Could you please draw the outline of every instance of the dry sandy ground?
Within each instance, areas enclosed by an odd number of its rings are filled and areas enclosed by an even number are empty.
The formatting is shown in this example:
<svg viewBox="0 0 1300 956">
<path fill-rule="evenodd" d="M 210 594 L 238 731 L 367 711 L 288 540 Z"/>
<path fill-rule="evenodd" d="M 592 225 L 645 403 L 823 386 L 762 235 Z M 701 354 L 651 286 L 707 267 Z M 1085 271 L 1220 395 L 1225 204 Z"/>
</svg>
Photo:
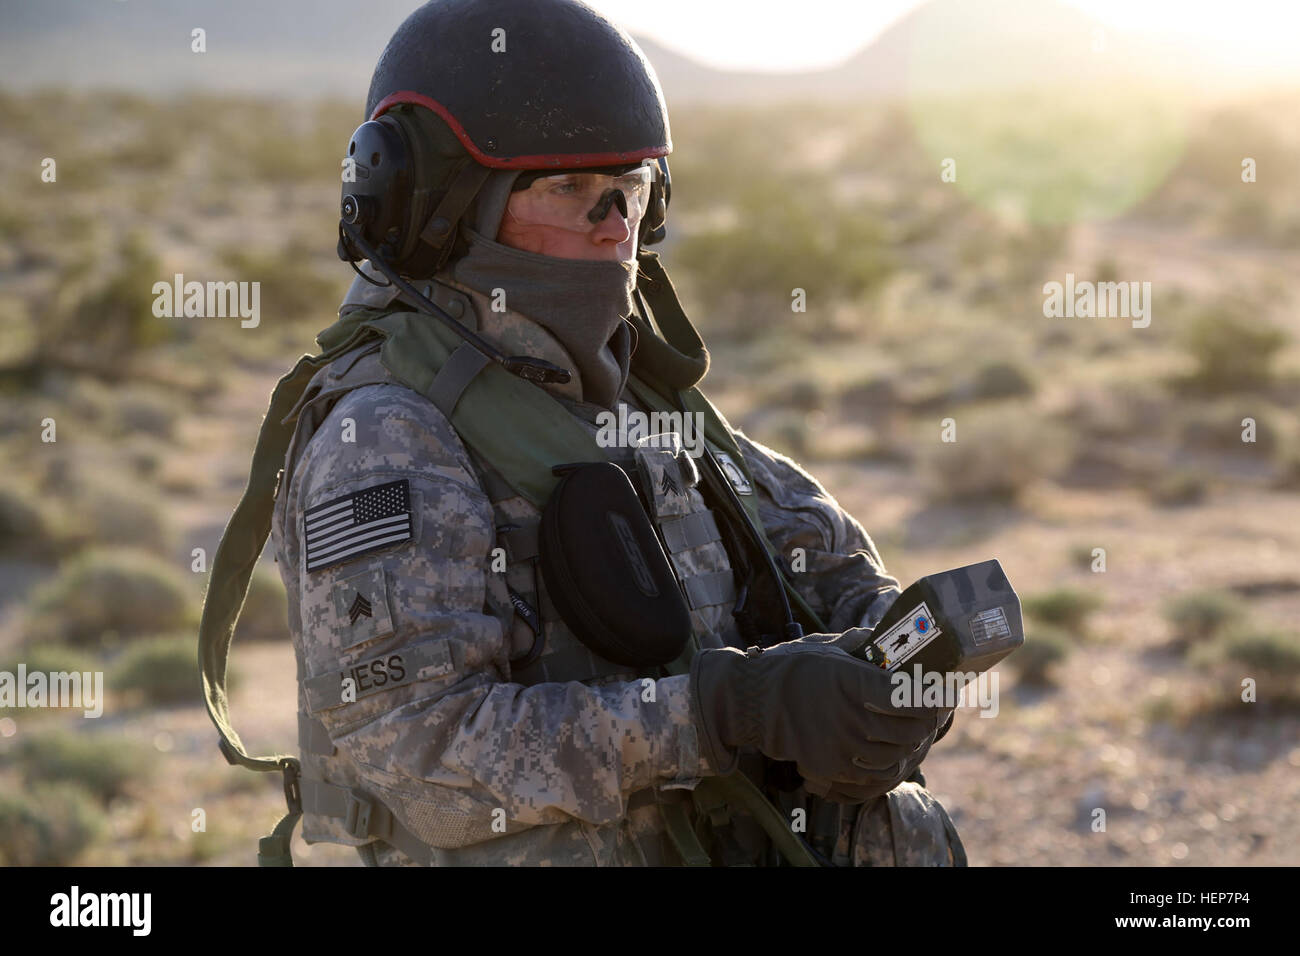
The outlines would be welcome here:
<svg viewBox="0 0 1300 956">
<path fill-rule="evenodd" d="M 1194 508 L 1153 510 L 1136 494 L 1079 494 L 1054 491 L 1029 501 L 1034 517 L 1006 525 L 978 543 L 955 548 L 905 546 L 883 554 L 887 567 L 905 583 L 926 572 L 997 556 L 1021 595 L 1065 584 L 1097 590 L 1106 598 L 1074 653 L 1060 665 L 1060 689 L 1048 692 L 1015 687 L 1013 673 L 1000 667 L 1000 713 L 990 720 L 973 707 L 961 710 L 953 733 L 936 747 L 924 766 L 930 786 L 952 812 L 974 862 L 987 864 L 1192 865 L 1293 865 L 1300 861 L 1300 720 L 1295 716 L 1257 716 L 1238 702 L 1239 717 L 1194 720 L 1185 728 L 1148 719 L 1149 712 L 1209 693 L 1231 702 L 1236 686 L 1213 687 L 1165 648 L 1170 633 L 1159 611 L 1167 598 L 1191 590 L 1257 581 L 1296 582 L 1300 549 L 1300 502 L 1296 496 L 1237 490 Z M 827 486 L 868 528 L 922 525 L 942 536 L 937 520 L 915 518 L 905 481 L 840 467 L 820 470 Z M 1242 601 L 1261 619 L 1293 630 L 1300 617 L 1300 589 L 1271 598 Z M 1080 543 L 1107 548 L 1107 572 L 1096 574 L 1072 565 L 1068 549 Z M 1106 832 L 1091 829 L 1094 808 L 1106 809 Z M 1268 696 L 1270 677 L 1259 673 L 1260 699 Z"/>
</svg>

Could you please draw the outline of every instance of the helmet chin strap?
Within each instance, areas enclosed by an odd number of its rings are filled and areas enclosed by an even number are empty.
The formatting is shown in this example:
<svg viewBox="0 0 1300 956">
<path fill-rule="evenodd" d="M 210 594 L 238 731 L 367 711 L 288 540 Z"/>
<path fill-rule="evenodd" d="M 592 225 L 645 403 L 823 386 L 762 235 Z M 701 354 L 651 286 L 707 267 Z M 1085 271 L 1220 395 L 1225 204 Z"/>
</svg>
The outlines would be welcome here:
<svg viewBox="0 0 1300 956">
<path fill-rule="evenodd" d="M 493 170 L 476 197 L 473 221 L 474 228 L 480 235 L 495 240 L 501 223 L 507 213 L 509 200 L 514 185 L 522 171 L 513 170 Z"/>
</svg>

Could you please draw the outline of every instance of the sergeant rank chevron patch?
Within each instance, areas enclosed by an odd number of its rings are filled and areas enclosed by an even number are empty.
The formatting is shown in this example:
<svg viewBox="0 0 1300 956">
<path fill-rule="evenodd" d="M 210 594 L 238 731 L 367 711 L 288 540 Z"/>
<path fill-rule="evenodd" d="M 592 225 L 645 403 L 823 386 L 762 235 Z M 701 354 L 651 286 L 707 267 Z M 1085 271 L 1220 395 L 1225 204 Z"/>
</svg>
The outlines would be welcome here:
<svg viewBox="0 0 1300 956">
<path fill-rule="evenodd" d="M 358 592 L 348 611 L 350 619 L 350 623 L 354 625 L 359 617 L 363 616 L 368 617 L 372 617 L 372 605 L 363 595 Z"/>
</svg>

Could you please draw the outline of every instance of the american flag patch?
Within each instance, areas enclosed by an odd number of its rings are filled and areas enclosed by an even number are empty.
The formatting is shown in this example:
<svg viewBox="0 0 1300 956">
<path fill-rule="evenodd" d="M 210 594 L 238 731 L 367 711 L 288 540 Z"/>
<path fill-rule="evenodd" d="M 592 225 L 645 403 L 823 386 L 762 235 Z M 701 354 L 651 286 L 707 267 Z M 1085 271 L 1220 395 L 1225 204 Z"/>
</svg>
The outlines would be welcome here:
<svg viewBox="0 0 1300 956">
<path fill-rule="evenodd" d="M 313 507 L 304 512 L 304 525 L 306 568 L 308 572 L 381 548 L 412 539 L 413 528 L 410 501 L 409 480 L 403 479 L 369 488 Z"/>
</svg>

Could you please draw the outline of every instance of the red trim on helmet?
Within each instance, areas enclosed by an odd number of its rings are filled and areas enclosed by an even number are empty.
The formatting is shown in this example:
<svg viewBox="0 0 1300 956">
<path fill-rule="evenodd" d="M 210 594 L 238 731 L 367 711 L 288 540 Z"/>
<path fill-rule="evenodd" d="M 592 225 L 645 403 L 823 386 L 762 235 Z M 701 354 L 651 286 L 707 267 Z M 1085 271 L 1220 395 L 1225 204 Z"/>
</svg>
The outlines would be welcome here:
<svg viewBox="0 0 1300 956">
<path fill-rule="evenodd" d="M 511 169 L 533 169 L 551 167 L 572 167 L 603 166 L 665 156 L 672 151 L 671 141 L 665 145 L 626 152 L 580 153 L 561 153 L 518 156 L 505 159 L 489 156 L 474 143 L 465 129 L 446 107 L 434 99 L 413 91 L 399 91 L 382 98 L 369 119 L 376 119 L 392 107 L 401 104 L 415 104 L 431 109 L 445 122 L 477 162 L 490 168 Z"/>
</svg>

